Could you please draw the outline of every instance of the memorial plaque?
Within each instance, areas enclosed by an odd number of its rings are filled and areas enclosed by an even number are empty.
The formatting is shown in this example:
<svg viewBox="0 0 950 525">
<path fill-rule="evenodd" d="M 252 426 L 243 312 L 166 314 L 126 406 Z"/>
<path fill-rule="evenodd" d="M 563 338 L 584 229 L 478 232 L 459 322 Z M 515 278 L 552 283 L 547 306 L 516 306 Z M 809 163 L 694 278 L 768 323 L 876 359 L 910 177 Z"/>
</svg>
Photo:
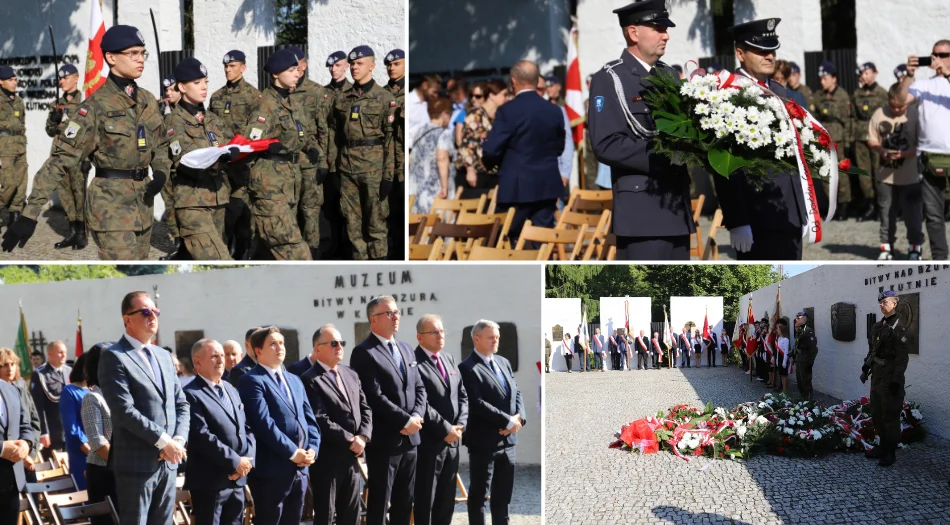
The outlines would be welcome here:
<svg viewBox="0 0 950 525">
<path fill-rule="evenodd" d="M 503 356 L 510 362 L 513 372 L 517 372 L 519 367 L 518 356 L 518 337 L 516 324 L 508 322 L 499 322 L 499 328 L 500 338 L 497 354 Z M 473 326 L 466 326 L 463 330 L 461 345 L 461 359 L 464 360 L 474 351 L 474 345 L 471 333 Z"/>
<path fill-rule="evenodd" d="M 564 335 L 563 327 L 559 324 L 552 327 L 551 331 L 552 335 L 552 340 L 559 342 L 563 339 Z"/>
<path fill-rule="evenodd" d="M 856 307 L 852 304 L 841 302 L 831 306 L 831 319 L 832 337 L 836 340 L 846 342 L 854 341 L 856 337 Z"/>
</svg>

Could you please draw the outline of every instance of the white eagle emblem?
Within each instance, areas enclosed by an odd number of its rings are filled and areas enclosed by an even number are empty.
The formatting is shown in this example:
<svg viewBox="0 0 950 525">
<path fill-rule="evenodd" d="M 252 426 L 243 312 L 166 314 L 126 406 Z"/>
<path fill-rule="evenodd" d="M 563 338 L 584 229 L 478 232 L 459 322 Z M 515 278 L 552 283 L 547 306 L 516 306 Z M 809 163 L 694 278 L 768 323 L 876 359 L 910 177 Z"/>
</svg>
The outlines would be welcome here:
<svg viewBox="0 0 950 525">
<path fill-rule="evenodd" d="M 207 75 L 207 70 L 205 65 L 201 64 L 200 66 L 200 70 L 203 75 Z"/>
<path fill-rule="evenodd" d="M 357 54 L 354 52 L 353 51 L 350 55 L 350 60 L 355 60 L 357 58 Z"/>
<path fill-rule="evenodd" d="M 386 60 L 391 62 L 392 60 L 393 62 L 394 58 L 393 54 L 389 53 L 391 54 L 387 55 Z"/>
<path fill-rule="evenodd" d="M 144 39 L 144 37 L 140 30 L 139 32 L 137 29 L 136 34 L 137 38 L 144 44 L 145 40 Z"/>
<path fill-rule="evenodd" d="M 767 24 L 768 31 L 772 31 L 775 29 L 776 23 L 775 19 L 770 19 Z"/>
<path fill-rule="evenodd" d="M 226 64 L 230 62 L 231 60 L 231 58 L 229 54 L 225 54 L 223 58 L 223 62 Z"/>
</svg>

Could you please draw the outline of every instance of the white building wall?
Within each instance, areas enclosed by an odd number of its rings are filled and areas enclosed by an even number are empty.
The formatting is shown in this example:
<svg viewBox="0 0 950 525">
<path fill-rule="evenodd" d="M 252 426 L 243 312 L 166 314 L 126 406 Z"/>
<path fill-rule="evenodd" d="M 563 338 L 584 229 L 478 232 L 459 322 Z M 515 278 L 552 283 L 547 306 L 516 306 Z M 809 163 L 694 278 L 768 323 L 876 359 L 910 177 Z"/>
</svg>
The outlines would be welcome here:
<svg viewBox="0 0 950 525">
<path fill-rule="evenodd" d="M 734 3 L 734 19 L 737 24 L 766 18 L 782 18 L 776 30 L 782 46 L 777 53 L 778 58 L 796 62 L 805 74 L 805 64 L 804 59 L 806 51 L 820 51 L 822 47 L 821 7 L 819 0 L 802 0 L 779 2 L 772 0 L 747 0 Z M 839 74 L 849 74 L 840 71 Z"/>
<path fill-rule="evenodd" d="M 711 333 L 714 332 L 719 337 L 723 321 L 723 297 L 670 297 L 670 312 L 669 310 L 671 329 L 677 334 L 681 332 L 684 325 L 691 321 L 695 323 L 697 328 L 702 331 L 704 319 L 707 314 Z"/>
<path fill-rule="evenodd" d="M 366 322 L 364 299 L 383 294 L 395 295 L 404 314 L 397 338 L 416 347 L 415 324 L 422 314 L 439 313 L 447 330 L 445 350 L 460 361 L 462 329 L 482 318 L 517 324 L 520 368 L 515 374 L 530 421 L 522 432 L 519 462 L 534 464 L 541 463 L 541 426 L 538 411 L 541 381 L 537 365 L 542 340 L 541 313 L 542 277 L 540 267 L 527 265 L 510 266 L 468 265 L 464 268 L 442 265 L 369 265 L 351 266 L 284 265 L 193 273 L 51 283 L 0 286 L 0 334 L 6 334 L 1 345 L 13 347 L 18 325 L 17 301 L 22 301 L 29 331 L 43 334 L 47 340 L 62 339 L 74 355 L 77 308 L 82 314 L 83 338 L 87 347 L 98 341 L 115 341 L 123 332 L 120 310 L 121 298 L 128 292 L 138 290 L 152 292 L 153 285 L 159 285 L 158 305 L 161 311 L 160 343 L 173 346 L 175 331 L 204 329 L 205 338 L 242 340 L 246 329 L 265 323 L 298 330 L 300 353 L 309 352 L 312 332 L 323 323 L 333 322 L 350 348 L 355 347 L 354 322 Z M 472 294 L 472 283 L 481 282 L 505 293 Z M 401 283 L 405 271 L 411 275 L 411 283 Z M 337 278 L 343 276 L 344 287 L 337 287 Z M 351 286 L 350 275 L 356 275 L 356 286 Z M 396 275 L 396 284 L 389 284 L 390 275 Z"/>
<path fill-rule="evenodd" d="M 814 307 L 815 315 L 814 323 L 819 350 L 814 369 L 813 384 L 815 389 L 841 399 L 855 399 L 869 394 L 869 384 L 860 383 L 861 366 L 868 351 L 866 314 L 875 312 L 879 321 L 882 317 L 876 298 L 882 289 L 893 289 L 899 293 L 919 293 L 920 306 L 919 317 L 919 355 L 911 355 L 906 374 L 907 399 L 921 403 L 930 431 L 945 438 L 950 437 L 950 393 L 946 378 L 950 370 L 946 350 L 950 329 L 946 319 L 950 307 L 950 265 L 890 265 L 884 266 L 826 265 L 782 281 L 781 313 L 790 318 L 806 307 Z M 851 342 L 835 341 L 831 334 L 830 307 L 839 301 L 856 304 L 856 340 Z M 760 319 L 766 311 L 773 313 L 778 283 L 751 293 L 755 318 Z M 748 305 L 748 296 L 741 298 L 739 306 L 745 320 Z"/>
<path fill-rule="evenodd" d="M 195 36 L 195 45 L 194 56 L 208 68 L 209 96 L 226 83 L 223 66 L 223 57 L 228 51 L 239 50 L 245 53 L 247 69 L 244 76 L 249 83 L 258 88 L 258 73 L 264 64 L 258 64 L 257 47 L 271 45 L 276 41 L 276 9 L 274 0 L 258 0 L 254 2 L 248 2 L 241 0 L 195 0 L 193 8 L 194 26 L 201 29 Z M 221 16 L 228 12 L 231 16 Z"/>
<path fill-rule="evenodd" d="M 543 298 L 542 303 L 542 331 L 552 338 L 552 346 L 551 369 L 557 371 L 567 371 L 566 365 L 563 357 L 564 347 L 562 342 L 553 339 L 552 327 L 559 325 L 563 328 L 565 335 L 570 334 L 572 339 L 567 343 L 572 344 L 573 336 L 577 335 L 577 327 L 581 322 L 581 300 L 577 298 Z"/>
<path fill-rule="evenodd" d="M 651 310 L 652 299 L 648 297 L 632 297 L 628 298 L 618 297 L 600 297 L 600 306 L 601 333 L 607 336 L 611 335 L 614 329 L 624 328 L 626 316 L 624 302 L 629 300 L 630 330 L 633 336 L 638 336 L 641 329 L 646 334 L 650 334 Z"/>
</svg>

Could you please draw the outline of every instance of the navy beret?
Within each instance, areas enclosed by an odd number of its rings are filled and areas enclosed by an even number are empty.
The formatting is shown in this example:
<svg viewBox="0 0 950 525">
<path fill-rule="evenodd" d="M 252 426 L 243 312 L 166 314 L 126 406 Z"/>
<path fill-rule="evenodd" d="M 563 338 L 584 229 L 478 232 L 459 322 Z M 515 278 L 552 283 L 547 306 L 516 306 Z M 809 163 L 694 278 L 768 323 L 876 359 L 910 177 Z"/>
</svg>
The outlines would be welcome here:
<svg viewBox="0 0 950 525">
<path fill-rule="evenodd" d="M 405 52 L 401 49 L 394 49 L 388 53 L 384 60 L 384 65 L 388 65 L 393 62 L 397 60 L 404 59 L 405 57 Z"/>
<path fill-rule="evenodd" d="M 264 68 L 268 73 L 277 74 L 284 72 L 292 67 L 297 66 L 300 58 L 291 48 L 285 48 L 277 51 L 269 57 Z"/>
<path fill-rule="evenodd" d="M 796 314 L 796 317 L 806 317 L 808 316 L 806 312 L 805 311 L 801 311 Z"/>
<path fill-rule="evenodd" d="M 678 64 L 675 64 L 671 66 L 673 70 L 677 71 L 679 73 L 683 73 L 683 68 L 682 66 Z"/>
<path fill-rule="evenodd" d="M 868 62 L 861 64 L 857 69 L 857 74 L 859 75 L 865 71 L 869 69 L 873 70 L 876 74 L 877 70 L 877 69 L 874 63 L 870 62 Z"/>
<path fill-rule="evenodd" d="M 346 59 L 346 55 L 344 51 L 336 51 L 327 57 L 326 66 L 329 67 L 333 65 L 338 61 Z"/>
<path fill-rule="evenodd" d="M 0 66 L 0 80 L 6 80 L 15 76 L 16 76 L 13 68 L 9 66 Z"/>
<path fill-rule="evenodd" d="M 226 64 L 233 62 L 246 62 L 246 56 L 242 51 L 238 50 L 232 50 L 224 55 L 223 59 L 223 63 Z"/>
<path fill-rule="evenodd" d="M 102 38 L 101 47 L 102 52 L 117 52 L 135 46 L 145 46 L 144 36 L 138 29 L 132 26 L 124 25 L 117 25 L 108 29 Z"/>
<path fill-rule="evenodd" d="M 60 67 L 58 74 L 59 78 L 64 78 L 74 74 L 78 74 L 78 70 L 75 65 L 69 64 L 65 64 Z"/>
<path fill-rule="evenodd" d="M 906 64 L 900 64 L 894 69 L 893 73 L 897 80 L 901 79 L 907 75 L 907 71 Z"/>
<path fill-rule="evenodd" d="M 800 74 L 801 70 L 798 64 L 794 62 L 790 62 L 791 73 L 794 74 Z"/>
<path fill-rule="evenodd" d="M 545 78 L 547 84 L 549 85 L 560 84 L 560 81 L 557 76 L 552 74 L 546 77 Z"/>
<path fill-rule="evenodd" d="M 892 297 L 898 297 L 898 293 L 892 290 L 888 290 L 879 294 L 878 299 L 879 302 L 884 300 L 885 298 Z"/>
<path fill-rule="evenodd" d="M 297 56 L 299 61 L 300 60 L 304 59 L 307 57 L 306 53 L 301 47 L 297 46 L 292 46 L 287 49 L 289 49 Z"/>
<path fill-rule="evenodd" d="M 833 62 L 829 61 L 825 61 L 819 66 L 818 76 L 821 77 L 827 75 L 832 75 L 837 76 L 838 72 L 836 67 Z"/>
<path fill-rule="evenodd" d="M 183 60 L 176 66 L 174 75 L 178 82 L 189 82 L 198 79 L 207 77 L 207 68 L 197 59 L 193 57 L 188 57 Z"/>
<path fill-rule="evenodd" d="M 173 74 L 168 74 L 162 81 L 162 86 L 166 88 L 170 87 L 176 84 L 176 78 Z"/>
<path fill-rule="evenodd" d="M 350 52 L 349 57 L 350 62 L 354 61 L 360 58 L 369 57 L 373 57 L 375 56 L 373 51 L 370 47 L 365 45 L 361 45 L 356 47 Z"/>
</svg>

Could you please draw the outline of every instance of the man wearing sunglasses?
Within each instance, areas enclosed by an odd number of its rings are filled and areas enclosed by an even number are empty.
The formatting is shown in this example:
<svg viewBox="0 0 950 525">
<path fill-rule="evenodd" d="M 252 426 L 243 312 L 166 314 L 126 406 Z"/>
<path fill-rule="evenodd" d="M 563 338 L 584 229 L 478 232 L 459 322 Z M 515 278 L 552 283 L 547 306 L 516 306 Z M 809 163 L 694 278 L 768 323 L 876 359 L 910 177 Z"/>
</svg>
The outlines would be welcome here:
<svg viewBox="0 0 950 525">
<path fill-rule="evenodd" d="M 17 246 L 22 248 L 34 233 L 39 215 L 52 194 L 73 169 L 89 157 L 95 167 L 95 178 L 87 189 L 86 225 L 98 247 L 98 258 L 110 260 L 146 260 L 149 254 L 154 196 L 160 192 L 171 169 L 166 131 L 156 97 L 134 82 L 142 75 L 148 55 L 142 33 L 132 26 L 116 25 L 105 32 L 100 45 L 110 69 L 109 78 L 91 97 L 82 103 L 70 122 L 54 141 L 51 157 L 36 174 L 28 203 L 21 216 L 4 234 L 2 245 L 3 251 L 11 251 Z"/>
<path fill-rule="evenodd" d="M 391 525 L 409 525 L 412 510 L 418 447 L 421 440 L 419 432 L 422 428 L 427 406 L 427 395 L 412 348 L 394 337 L 399 328 L 400 312 L 393 297 L 381 296 L 371 300 L 365 309 L 370 323 L 371 334 L 352 351 L 351 366 L 359 375 L 369 405 L 373 412 L 373 437 L 366 449 L 369 494 L 368 498 L 367 525 L 385 525 L 388 506 Z"/>
<path fill-rule="evenodd" d="M 322 435 L 322 445 L 316 461 L 310 468 L 310 477 L 314 499 L 314 523 L 332 523 L 335 515 L 337 525 L 357 525 L 360 520 L 359 510 L 360 498 L 360 476 L 357 458 L 362 455 L 372 433 L 372 414 L 357 373 L 352 369 L 342 364 L 346 342 L 332 324 L 327 324 L 317 329 L 313 335 L 314 363 L 301 377 Z"/>
<path fill-rule="evenodd" d="M 125 333 L 117 342 L 102 353 L 99 365 L 99 376 L 108 379 L 100 385 L 103 396 L 111 410 L 113 429 L 113 446 L 109 459 L 115 474 L 120 521 L 126 523 L 167 524 L 173 520 L 178 465 L 186 459 L 185 441 L 189 434 L 190 408 L 180 384 L 169 352 L 152 343 L 158 330 L 160 313 L 146 291 L 128 293 L 122 300 L 121 310 Z"/>
<path fill-rule="evenodd" d="M 950 40 L 940 40 L 933 46 L 930 66 L 937 74 L 931 78 L 916 80 L 915 75 L 919 67 L 917 56 L 909 56 L 905 75 L 901 80 L 901 95 L 905 96 L 907 105 L 918 101 L 919 127 L 919 137 L 917 146 L 923 175 L 922 181 L 924 216 L 930 242 L 932 260 L 946 260 L 950 254 L 946 238 L 946 228 L 944 218 L 944 208 L 946 200 L 947 179 L 950 175 Z"/>
</svg>

